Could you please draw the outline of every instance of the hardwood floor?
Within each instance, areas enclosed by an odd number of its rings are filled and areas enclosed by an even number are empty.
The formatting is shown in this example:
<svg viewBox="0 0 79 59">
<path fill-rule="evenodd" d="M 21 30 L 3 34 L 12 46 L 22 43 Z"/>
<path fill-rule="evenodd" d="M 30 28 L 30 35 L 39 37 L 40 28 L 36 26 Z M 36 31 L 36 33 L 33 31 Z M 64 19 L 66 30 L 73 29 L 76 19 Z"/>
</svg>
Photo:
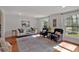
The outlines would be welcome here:
<svg viewBox="0 0 79 59">
<path fill-rule="evenodd" d="M 19 52 L 18 45 L 17 45 L 16 37 L 8 37 L 8 38 L 6 38 L 6 41 L 8 41 L 12 45 L 12 52 Z M 44 43 L 48 45 L 48 44 L 51 45 L 52 43 L 50 40 L 47 39 L 43 39 L 43 38 L 42 39 L 40 38 L 40 41 L 42 41 L 42 43 Z M 79 44 L 78 47 L 75 49 L 74 52 L 79 52 Z M 28 42 L 30 42 L 31 39 L 30 40 L 27 40 L 27 45 L 29 47 L 29 45 L 30 43 L 28 43 Z M 34 42 L 37 41 L 38 42 L 39 39 L 36 40 L 34 39 Z M 75 46 L 76 44 L 68 42 L 68 43 L 70 43 L 70 44 L 74 44 Z M 67 46 L 67 44 L 64 45 Z M 31 44 L 33 44 L 33 42 Z M 34 43 L 34 44 L 36 44 Z M 67 47 L 67 48 L 69 48 Z M 23 38 L 22 38 L 23 39 Z M 32 40 L 33 41 L 33 40 Z M 32 45 L 33 46 L 33 45 Z M 53 47 L 53 46 L 52 46 Z"/>
<path fill-rule="evenodd" d="M 8 38 L 6 38 L 6 41 L 8 41 L 12 45 L 12 52 L 19 52 L 20 51 L 20 52 L 34 52 L 35 51 L 35 52 L 43 52 L 46 51 L 49 52 L 50 51 L 53 52 L 53 49 L 52 48 L 53 46 L 57 44 L 54 41 L 52 41 L 46 38 L 36 38 L 36 39 L 35 38 L 32 38 L 30 37 L 30 39 L 27 39 L 27 40 L 26 39 L 23 39 L 23 37 L 22 38 L 19 38 L 19 41 L 18 42 L 16 42 L 16 37 L 8 37 Z M 21 41 L 22 44 L 18 44 L 18 42 L 20 42 Z M 23 47 L 25 47 L 23 48 Z M 20 40 L 21 39 L 21 40 Z M 22 41 L 23 41 L 23 42 Z M 18 44 L 18 45 L 17 44 Z M 20 49 L 20 50 L 19 50 Z M 22 50 L 21 49 L 22 49 Z M 28 49 L 28 50 L 27 50 Z"/>
<path fill-rule="evenodd" d="M 5 41 L 8 41 L 12 46 L 12 52 L 18 52 L 19 51 L 18 48 L 17 44 L 16 37 L 9 37 L 5 39 L 7 40 Z"/>
</svg>

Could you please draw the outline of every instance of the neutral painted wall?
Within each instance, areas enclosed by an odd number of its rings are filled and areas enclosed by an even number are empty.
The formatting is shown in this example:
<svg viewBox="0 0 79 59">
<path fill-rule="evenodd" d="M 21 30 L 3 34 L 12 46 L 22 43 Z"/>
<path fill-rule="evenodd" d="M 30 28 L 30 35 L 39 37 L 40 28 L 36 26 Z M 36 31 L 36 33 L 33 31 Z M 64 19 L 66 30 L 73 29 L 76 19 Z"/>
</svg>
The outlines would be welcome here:
<svg viewBox="0 0 79 59">
<path fill-rule="evenodd" d="M 36 19 L 32 17 L 22 16 L 23 15 L 11 14 L 6 14 L 5 17 L 5 33 L 6 37 L 13 35 L 12 34 L 12 30 L 18 30 L 16 29 L 21 27 L 21 21 L 23 20 L 30 21 L 30 26 L 32 27 L 36 27 Z"/>
<path fill-rule="evenodd" d="M 7 36 L 11 35 L 11 30 L 13 30 L 17 29 L 17 28 L 19 24 L 19 16 L 18 15 L 6 14 L 5 17 L 5 35 Z"/>
<path fill-rule="evenodd" d="M 44 26 L 43 22 L 46 21 L 48 21 L 48 26 L 49 24 L 49 17 L 47 16 L 48 17 L 38 18 L 37 19 L 37 24 L 38 32 L 42 31 L 42 29 Z"/>
<path fill-rule="evenodd" d="M 56 28 L 62 28 L 61 21 L 62 21 L 61 17 L 62 18 L 60 14 L 52 14 L 54 15 L 50 15 L 50 17 L 49 22 L 51 23 L 49 23 L 51 27 L 52 31 Z M 53 19 L 56 19 L 56 23 L 57 23 L 55 28 L 54 26 L 53 28 Z"/>
</svg>

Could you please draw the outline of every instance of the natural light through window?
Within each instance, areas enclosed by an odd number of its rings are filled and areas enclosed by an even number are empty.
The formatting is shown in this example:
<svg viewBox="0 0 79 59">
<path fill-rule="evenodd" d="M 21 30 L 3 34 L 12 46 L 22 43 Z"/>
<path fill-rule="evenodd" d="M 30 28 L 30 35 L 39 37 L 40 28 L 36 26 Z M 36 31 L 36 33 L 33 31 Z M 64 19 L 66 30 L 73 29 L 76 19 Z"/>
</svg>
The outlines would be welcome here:
<svg viewBox="0 0 79 59">
<path fill-rule="evenodd" d="M 37 35 L 33 35 L 31 36 L 35 38 L 41 36 L 39 34 Z"/>
<path fill-rule="evenodd" d="M 73 51 L 79 46 L 76 46 L 76 45 L 65 42 L 63 42 L 59 44 L 61 46 L 71 51 Z"/>
<path fill-rule="evenodd" d="M 72 15 L 67 17 L 66 20 L 66 30 L 67 36 L 75 36 L 79 37 L 79 14 L 75 14 L 77 15 Z"/>
<path fill-rule="evenodd" d="M 60 52 L 71 52 L 63 48 L 58 45 L 52 48 L 54 48 L 54 49 Z"/>
</svg>

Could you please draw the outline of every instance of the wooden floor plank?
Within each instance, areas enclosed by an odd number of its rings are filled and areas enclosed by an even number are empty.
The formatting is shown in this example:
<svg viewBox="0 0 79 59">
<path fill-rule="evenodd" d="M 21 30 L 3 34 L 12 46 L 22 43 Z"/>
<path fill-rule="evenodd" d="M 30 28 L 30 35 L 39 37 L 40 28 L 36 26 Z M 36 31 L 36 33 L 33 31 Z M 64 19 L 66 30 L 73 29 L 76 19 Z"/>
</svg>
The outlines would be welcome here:
<svg viewBox="0 0 79 59">
<path fill-rule="evenodd" d="M 18 48 L 17 44 L 16 37 L 9 37 L 5 39 L 7 40 L 5 41 L 8 41 L 12 46 L 12 52 L 18 52 L 19 51 Z"/>
</svg>

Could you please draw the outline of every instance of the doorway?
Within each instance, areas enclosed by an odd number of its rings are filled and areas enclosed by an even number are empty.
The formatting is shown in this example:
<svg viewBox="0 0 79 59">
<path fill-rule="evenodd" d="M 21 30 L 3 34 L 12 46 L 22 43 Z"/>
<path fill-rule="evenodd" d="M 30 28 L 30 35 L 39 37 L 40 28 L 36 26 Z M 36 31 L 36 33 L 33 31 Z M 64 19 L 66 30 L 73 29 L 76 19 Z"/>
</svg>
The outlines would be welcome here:
<svg viewBox="0 0 79 59">
<path fill-rule="evenodd" d="M 6 46 L 5 35 L 5 26 L 4 17 L 3 10 L 0 10 L 0 51 L 3 52 L 1 51 L 6 51 L 7 50 Z"/>
<path fill-rule="evenodd" d="M 0 13 L 0 39 L 1 37 L 1 11 Z"/>
</svg>

